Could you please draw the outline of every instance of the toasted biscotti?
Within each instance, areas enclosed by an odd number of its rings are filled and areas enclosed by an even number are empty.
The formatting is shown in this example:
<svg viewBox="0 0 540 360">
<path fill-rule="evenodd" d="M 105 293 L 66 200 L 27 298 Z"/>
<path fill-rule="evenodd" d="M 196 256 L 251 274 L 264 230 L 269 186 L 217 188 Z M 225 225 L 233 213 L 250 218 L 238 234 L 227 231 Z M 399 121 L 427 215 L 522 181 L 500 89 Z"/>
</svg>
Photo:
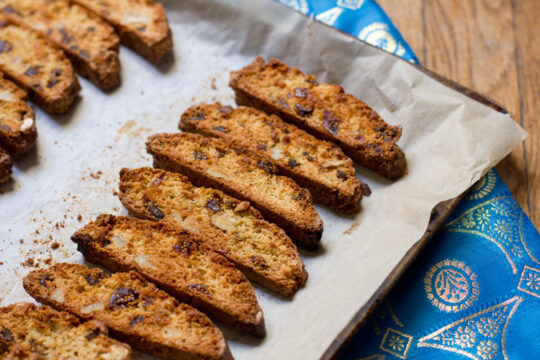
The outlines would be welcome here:
<svg viewBox="0 0 540 360">
<path fill-rule="evenodd" d="M 120 63 L 118 55 L 119 47 L 119 39 L 111 26 L 97 16 L 81 6 L 74 4 L 70 4 L 69 0 L 0 0 L 0 8 L 8 19 L 18 25 L 38 32 L 64 50 L 72 62 L 77 72 L 87 78 L 104 91 L 112 90 L 120 84 Z"/>
<path fill-rule="evenodd" d="M 310 250 L 317 249 L 323 230 L 323 223 L 313 205 L 309 191 L 301 187 L 289 178 L 277 175 L 277 169 L 274 164 L 266 159 L 233 144 L 218 139 L 190 133 L 181 133 L 177 134 L 159 134 L 149 137 L 147 141 L 147 151 L 153 155 L 155 167 L 185 174 L 194 185 L 217 188 L 234 197 L 249 202 L 268 219 L 284 229 L 297 245 Z"/>
<path fill-rule="evenodd" d="M 70 62 L 63 52 L 36 33 L 6 21 L 0 16 L 0 69 L 9 79 L 13 81 L 30 95 L 31 99 L 47 112 L 51 114 L 61 114 L 68 110 L 80 90 L 80 86 Z"/>
<path fill-rule="evenodd" d="M 39 269 L 28 274 L 23 281 L 24 289 L 38 301 L 86 320 L 91 319 L 98 320 L 108 327 L 113 337 L 129 344 L 135 349 L 168 359 L 233 359 L 221 332 L 206 316 L 187 304 L 181 304 L 146 280 L 136 272 L 125 272 L 108 274 L 99 269 L 89 269 L 83 265 L 62 263 L 46 269 Z"/>
<path fill-rule="evenodd" d="M 73 316 L 65 312 L 59 312 L 47 306 L 38 306 L 28 303 L 16 303 L 0 309 L 0 358 L 5 359 L 26 359 L 69 360 L 73 359 L 90 360 L 120 360 L 131 359 L 131 350 L 129 346 L 107 337 L 107 330 L 102 324 L 92 321 L 82 324 Z"/>
<path fill-rule="evenodd" d="M 241 106 L 236 109 L 217 103 L 215 104 L 203 104 L 191 107 L 181 117 L 179 128 L 185 131 L 195 132 L 207 136 L 218 137 L 237 144 L 261 155 L 274 162 L 282 174 L 292 178 L 301 186 L 307 188 L 313 196 L 314 200 L 331 206 L 336 211 L 347 213 L 353 213 L 359 210 L 359 204 L 362 197 L 362 190 L 359 182 L 356 178 L 352 160 L 346 156 L 338 146 L 333 143 L 318 139 L 293 125 L 282 121 L 278 116 L 268 115 L 259 110 Z"/>
<path fill-rule="evenodd" d="M 267 64 L 262 57 L 257 57 L 251 64 L 238 71 L 231 72 L 230 83 L 236 94 L 236 102 L 240 105 L 252 106 L 269 113 L 280 116 L 284 120 L 293 123 L 317 137 L 335 142 L 354 160 L 388 178 L 393 179 L 401 177 L 406 169 L 406 161 L 404 153 L 396 144 L 401 136 L 401 127 L 388 125 L 376 112 L 363 102 L 352 95 L 345 93 L 341 86 L 328 84 L 319 84 L 315 76 L 302 73 L 298 68 L 289 66 L 273 58 Z"/>
<path fill-rule="evenodd" d="M 170 31 L 165 11 L 162 5 L 152 0 L 71 0 L 89 9 L 110 23 L 118 32 L 123 43 L 145 57 L 153 63 L 159 63 L 165 54 L 169 52 L 173 46 L 172 35 Z"/>
<path fill-rule="evenodd" d="M 127 217 L 118 217 L 110 215 L 102 215 L 72 235 L 72 240 L 78 244 L 78 249 L 88 261 L 100 264 L 111 271 L 137 271 L 161 288 L 181 301 L 189 303 L 201 310 L 214 319 L 231 325 L 242 331 L 258 336 L 264 336 L 265 331 L 263 314 L 256 299 L 254 290 L 249 282 L 239 270 L 223 256 L 211 250 L 194 237 L 172 225 L 166 223 L 143 220 Z"/>
<path fill-rule="evenodd" d="M 303 263 L 296 248 L 288 236 L 276 225 L 266 222 L 259 213 L 246 202 L 239 201 L 218 190 L 193 186 L 183 175 L 162 170 L 149 168 L 121 169 L 119 198 L 129 212 L 135 216 L 152 220 L 168 220 L 197 237 L 203 242 L 232 261 L 249 279 L 256 281 L 264 286 L 285 296 L 292 296 L 300 286 L 304 285 L 307 278 Z"/>
<path fill-rule="evenodd" d="M 0 146 L 0 184 L 6 182 L 10 177 L 12 173 L 13 161 L 13 160 L 9 154 Z"/>
<path fill-rule="evenodd" d="M 12 157 L 16 159 L 27 153 L 34 145 L 37 136 L 37 132 L 35 124 L 35 115 L 32 109 L 26 102 L 26 93 L 10 81 L 4 78 L 0 75 L 0 143 L 9 153 Z"/>
</svg>

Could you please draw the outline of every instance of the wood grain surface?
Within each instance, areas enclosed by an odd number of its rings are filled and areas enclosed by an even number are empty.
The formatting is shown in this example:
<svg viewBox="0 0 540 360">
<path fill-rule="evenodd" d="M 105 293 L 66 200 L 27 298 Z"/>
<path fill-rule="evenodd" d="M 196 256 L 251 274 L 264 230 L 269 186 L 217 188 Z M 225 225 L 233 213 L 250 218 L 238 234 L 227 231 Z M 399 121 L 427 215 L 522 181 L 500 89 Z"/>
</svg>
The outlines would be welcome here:
<svg viewBox="0 0 540 360">
<path fill-rule="evenodd" d="M 502 178 L 536 227 L 540 228 L 540 53 L 540 41 L 537 36 L 540 31 L 540 0 L 377 0 L 393 21 L 418 57 L 423 66 L 476 91 L 498 102 L 510 112 L 515 121 L 521 124 L 529 134 L 529 138 L 517 148 L 496 167 Z"/>
</svg>

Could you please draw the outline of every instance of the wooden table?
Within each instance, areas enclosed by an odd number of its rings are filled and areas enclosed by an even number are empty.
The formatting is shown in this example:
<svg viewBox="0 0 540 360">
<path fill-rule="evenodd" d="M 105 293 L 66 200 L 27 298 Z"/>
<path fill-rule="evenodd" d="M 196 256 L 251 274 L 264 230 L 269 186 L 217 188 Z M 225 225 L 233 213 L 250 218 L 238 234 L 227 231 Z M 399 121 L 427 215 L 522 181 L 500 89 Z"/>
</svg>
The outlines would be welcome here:
<svg viewBox="0 0 540 360">
<path fill-rule="evenodd" d="M 540 228 L 540 46 L 540 0 L 377 0 L 393 21 L 425 67 L 466 86 L 498 102 L 508 110 L 512 116 L 529 134 L 529 138 L 500 163 L 496 168 L 501 176 L 536 227 Z"/>
</svg>

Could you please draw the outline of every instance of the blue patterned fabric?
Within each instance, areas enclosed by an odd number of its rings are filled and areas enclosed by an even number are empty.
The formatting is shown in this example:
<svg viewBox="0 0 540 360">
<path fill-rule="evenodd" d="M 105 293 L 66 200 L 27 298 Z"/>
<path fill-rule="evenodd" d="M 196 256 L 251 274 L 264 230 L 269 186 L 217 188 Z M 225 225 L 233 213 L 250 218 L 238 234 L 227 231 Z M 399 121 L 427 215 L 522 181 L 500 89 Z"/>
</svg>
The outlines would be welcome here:
<svg viewBox="0 0 540 360">
<path fill-rule="evenodd" d="M 341 356 L 341 360 L 426 359 L 475 359 L 480 360 L 503 359 L 540 359 L 540 235 L 529 220 L 495 171 L 491 170 L 476 184 L 411 266 L 354 337 Z M 413 62 L 418 62 L 412 51 L 380 7 L 372 0 L 276 0 L 314 17 Z"/>
</svg>

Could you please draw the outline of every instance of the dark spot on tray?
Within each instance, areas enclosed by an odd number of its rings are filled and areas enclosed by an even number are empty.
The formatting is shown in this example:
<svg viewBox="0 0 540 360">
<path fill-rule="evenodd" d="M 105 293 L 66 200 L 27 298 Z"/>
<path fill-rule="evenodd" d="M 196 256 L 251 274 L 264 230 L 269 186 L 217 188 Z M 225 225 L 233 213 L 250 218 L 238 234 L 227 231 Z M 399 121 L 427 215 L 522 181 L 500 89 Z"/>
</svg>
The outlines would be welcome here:
<svg viewBox="0 0 540 360">
<path fill-rule="evenodd" d="M 361 183 L 360 186 L 362 193 L 365 196 L 370 196 L 372 192 L 368 184 L 364 183 Z"/>
</svg>

